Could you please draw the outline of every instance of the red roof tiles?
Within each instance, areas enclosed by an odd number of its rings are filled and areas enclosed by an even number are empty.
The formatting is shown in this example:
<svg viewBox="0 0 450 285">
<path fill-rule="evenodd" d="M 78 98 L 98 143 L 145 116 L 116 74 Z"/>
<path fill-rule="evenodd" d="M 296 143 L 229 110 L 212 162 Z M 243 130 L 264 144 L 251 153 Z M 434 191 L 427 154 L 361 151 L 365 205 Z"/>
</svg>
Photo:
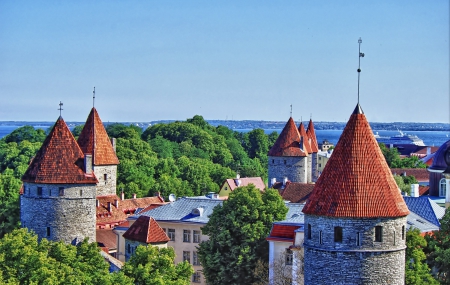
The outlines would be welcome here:
<svg viewBox="0 0 450 285">
<path fill-rule="evenodd" d="M 309 140 L 310 138 L 310 143 L 312 151 L 312 152 L 317 153 L 319 149 L 315 132 L 314 125 L 312 121 L 312 119 L 310 119 L 306 133 L 307 133 Z"/>
<path fill-rule="evenodd" d="M 84 127 L 78 139 L 78 143 L 83 152 L 89 154 L 93 154 L 93 165 L 116 165 L 120 163 L 117 157 L 101 120 L 96 109 L 92 108 Z"/>
<path fill-rule="evenodd" d="M 291 241 L 293 242 L 295 238 L 295 230 L 296 230 L 301 226 L 295 225 L 291 225 L 273 224 L 270 234 L 266 239 L 267 240 L 282 241 Z"/>
<path fill-rule="evenodd" d="M 268 154 L 270 156 L 299 156 L 304 157 L 308 155 L 300 147 L 300 135 L 294 122 L 291 116 L 283 129 L 274 145 L 273 145 Z"/>
<path fill-rule="evenodd" d="M 22 182 L 43 183 L 68 184 L 96 184 L 98 181 L 93 172 L 89 174 L 84 173 L 84 155 L 62 117 L 59 117 L 50 133 L 46 138 L 41 147 L 34 158 L 31 162 L 26 172 L 22 177 Z"/>
<path fill-rule="evenodd" d="M 358 104 L 354 112 L 350 117 L 337 145 L 322 174 L 319 178 L 311 195 L 303 210 L 305 214 L 321 215 L 335 217 L 355 217 L 362 218 L 385 217 L 399 217 L 408 215 L 409 211 L 392 176 L 389 168 L 373 135 L 372 131 L 366 118 Z"/>
<path fill-rule="evenodd" d="M 298 129 L 299 133 L 301 137 L 301 141 L 303 145 L 300 147 L 303 147 L 303 150 L 307 152 L 308 153 L 312 153 L 312 149 L 310 143 L 309 138 L 303 124 L 303 122 L 301 122 Z"/>
<path fill-rule="evenodd" d="M 250 184 L 252 184 L 257 188 L 262 191 L 266 190 L 265 189 L 265 185 L 261 177 L 243 177 L 245 178 L 225 179 L 227 180 L 223 183 L 225 184 L 226 182 L 229 186 L 231 192 L 232 191 L 238 187 L 243 186 L 247 186 Z M 235 180 L 239 180 L 240 185 L 238 186 Z M 221 189 L 224 186 L 222 185 Z"/>
<path fill-rule="evenodd" d="M 283 199 L 292 203 L 302 203 L 306 201 L 308 199 L 314 188 L 315 184 L 295 182 L 292 182 L 288 181 L 285 186 L 283 190 L 282 185 L 284 185 L 280 182 L 276 183 L 273 187 L 274 189 L 278 189 L 279 192 Z"/>
<path fill-rule="evenodd" d="M 167 242 L 170 240 L 164 231 L 159 225 L 152 217 L 146 216 L 140 216 L 130 227 L 123 235 L 124 239 L 132 240 L 144 243 L 158 243 Z"/>
</svg>

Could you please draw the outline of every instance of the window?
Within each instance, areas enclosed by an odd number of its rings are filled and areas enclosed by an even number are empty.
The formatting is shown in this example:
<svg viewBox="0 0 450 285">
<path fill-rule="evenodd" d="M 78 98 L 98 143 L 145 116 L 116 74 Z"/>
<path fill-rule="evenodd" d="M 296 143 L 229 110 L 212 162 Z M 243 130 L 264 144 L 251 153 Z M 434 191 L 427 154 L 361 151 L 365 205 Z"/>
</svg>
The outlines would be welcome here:
<svg viewBox="0 0 450 285">
<path fill-rule="evenodd" d="M 83 190 L 81 190 L 79 191 L 80 197 L 83 196 Z"/>
<path fill-rule="evenodd" d="M 38 196 L 42 196 L 42 187 L 37 187 L 37 194 Z"/>
<path fill-rule="evenodd" d="M 440 180 L 439 195 L 441 197 L 445 197 L 446 195 L 446 180 L 447 179 L 443 178 Z"/>
<path fill-rule="evenodd" d="M 307 235 L 308 239 L 311 239 L 312 234 L 311 231 L 311 226 L 312 225 L 308 224 L 308 228 L 307 231 L 308 231 Z"/>
<path fill-rule="evenodd" d="M 405 240 L 405 227 L 403 224 L 402 229 L 402 240 Z"/>
<path fill-rule="evenodd" d="M 200 276 L 201 276 L 199 271 L 195 272 L 192 276 L 192 282 L 196 283 L 200 283 Z"/>
<path fill-rule="evenodd" d="M 319 243 L 322 244 L 323 244 L 323 240 L 322 231 L 319 231 Z"/>
<path fill-rule="evenodd" d="M 382 226 L 376 226 L 375 229 L 375 242 L 382 242 Z"/>
<path fill-rule="evenodd" d="M 171 241 L 175 241 L 175 229 L 170 229 L 169 227 L 168 232 L 168 236 Z"/>
<path fill-rule="evenodd" d="M 199 243 L 200 241 L 200 235 L 201 237 L 200 231 L 196 230 L 194 230 L 193 233 L 193 242 L 195 243 Z"/>
<path fill-rule="evenodd" d="M 356 244 L 357 246 L 361 246 L 361 237 L 359 232 L 357 232 L 356 237 Z"/>
<path fill-rule="evenodd" d="M 186 262 L 190 263 L 190 251 L 183 251 L 183 261 L 188 261 Z"/>
<path fill-rule="evenodd" d="M 285 166 L 287 162 L 286 161 L 285 159 L 284 162 Z"/>
<path fill-rule="evenodd" d="M 64 196 L 64 187 L 59 187 L 59 196 Z"/>
<path fill-rule="evenodd" d="M 190 242 L 190 238 L 191 232 L 190 230 L 183 230 L 183 242 Z"/>
<path fill-rule="evenodd" d="M 129 243 L 127 246 L 127 252 L 130 253 L 131 253 L 131 246 Z"/>
<path fill-rule="evenodd" d="M 288 249 L 286 249 L 285 258 L 285 265 L 292 265 L 293 263 L 293 254 L 292 250 Z"/>
<path fill-rule="evenodd" d="M 393 240 L 395 246 L 396 244 L 396 233 L 394 230 L 393 235 Z"/>
<path fill-rule="evenodd" d="M 200 260 L 199 262 L 197 251 L 193 251 L 193 263 L 191 264 L 196 265 L 200 265 Z"/>
<path fill-rule="evenodd" d="M 338 227 L 334 227 L 334 241 L 337 242 L 342 242 L 343 238 L 343 232 L 342 227 L 336 226 Z"/>
<path fill-rule="evenodd" d="M 272 164 L 274 164 L 274 159 L 272 159 Z"/>
<path fill-rule="evenodd" d="M 104 174 L 104 181 L 106 182 L 108 178 L 107 174 Z"/>
<path fill-rule="evenodd" d="M 321 167 L 321 164 L 319 164 L 319 167 Z"/>
<path fill-rule="evenodd" d="M 46 236 L 49 237 L 50 237 L 51 233 L 51 228 L 49 227 L 47 227 L 46 232 Z"/>
</svg>

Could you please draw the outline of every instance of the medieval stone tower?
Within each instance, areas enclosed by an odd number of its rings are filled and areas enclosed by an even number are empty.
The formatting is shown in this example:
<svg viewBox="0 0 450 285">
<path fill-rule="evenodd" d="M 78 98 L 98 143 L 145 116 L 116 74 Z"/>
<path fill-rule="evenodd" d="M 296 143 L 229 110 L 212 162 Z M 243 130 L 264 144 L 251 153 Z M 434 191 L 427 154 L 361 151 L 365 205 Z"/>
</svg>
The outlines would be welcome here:
<svg viewBox="0 0 450 285">
<path fill-rule="evenodd" d="M 111 142 L 109 139 L 105 129 L 96 109 L 92 108 L 84 127 L 78 139 L 78 143 L 83 153 L 92 155 L 92 162 L 94 173 L 98 180 L 97 187 L 97 192 L 96 196 L 116 195 L 117 167 L 119 161 L 115 152 L 115 141 Z"/>
<path fill-rule="evenodd" d="M 268 153 L 268 174 L 269 180 L 276 179 L 276 181 L 282 181 L 286 178 L 292 182 L 297 182 L 306 183 L 315 181 L 317 173 L 314 169 L 317 169 L 317 156 L 318 148 L 312 121 L 310 122 L 311 130 L 306 131 L 302 122 L 298 128 L 297 128 L 294 121 L 291 116 L 283 129 L 275 143 Z M 311 134 L 315 137 L 310 137 Z M 270 188 L 273 183 L 270 183 Z"/>
<path fill-rule="evenodd" d="M 311 178 L 313 182 L 317 181 L 318 177 L 318 152 L 319 150 L 316 136 L 314 126 L 312 119 L 310 119 L 306 132 L 309 143 L 311 147 L 312 154 L 311 155 Z"/>
<path fill-rule="evenodd" d="M 305 215 L 304 270 L 305 285 L 311 284 L 404 284 L 405 266 L 405 236 L 406 216 L 410 213 L 401 195 L 361 108 L 358 104 L 348 122 L 334 151 L 303 210 Z"/>
<path fill-rule="evenodd" d="M 96 213 L 95 200 L 97 179 L 92 170 L 92 156 L 83 153 L 63 119 L 59 117 L 50 133 L 45 140 L 22 178 L 23 184 L 23 194 L 20 201 L 21 220 L 22 226 L 34 231 L 40 239 L 45 238 L 55 241 L 61 240 L 67 243 L 76 243 L 87 237 L 94 242 L 96 238 Z"/>
</svg>

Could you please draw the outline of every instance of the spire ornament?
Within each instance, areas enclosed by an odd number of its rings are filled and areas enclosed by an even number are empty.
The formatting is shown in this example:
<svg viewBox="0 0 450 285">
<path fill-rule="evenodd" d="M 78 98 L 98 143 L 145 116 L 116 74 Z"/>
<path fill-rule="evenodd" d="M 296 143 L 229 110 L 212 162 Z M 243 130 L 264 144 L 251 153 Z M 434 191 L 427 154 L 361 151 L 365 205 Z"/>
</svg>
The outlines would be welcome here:
<svg viewBox="0 0 450 285">
<path fill-rule="evenodd" d="M 359 45 L 359 54 L 358 69 L 357 68 L 358 76 L 358 106 L 359 104 L 359 95 L 360 79 L 360 75 L 361 71 L 360 66 L 360 61 L 361 57 L 363 57 L 366 55 L 363 53 L 361 53 L 360 48 L 362 41 L 361 36 L 358 41 Z"/>
<path fill-rule="evenodd" d="M 62 108 L 63 104 L 60 100 L 59 107 L 59 109 L 58 109 L 60 112 L 60 118 L 62 116 L 62 112 L 60 111 L 64 110 Z"/>
</svg>

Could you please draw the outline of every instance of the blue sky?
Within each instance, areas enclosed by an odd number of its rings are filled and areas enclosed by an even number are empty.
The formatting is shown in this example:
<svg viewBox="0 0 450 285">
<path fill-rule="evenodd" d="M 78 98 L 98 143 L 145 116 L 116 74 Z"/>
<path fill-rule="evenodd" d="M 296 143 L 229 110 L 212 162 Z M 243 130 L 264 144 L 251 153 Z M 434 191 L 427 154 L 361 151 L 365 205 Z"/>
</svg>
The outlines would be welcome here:
<svg viewBox="0 0 450 285">
<path fill-rule="evenodd" d="M 145 121 L 169 119 L 184 120 L 198 114 L 206 119 L 263 120 L 287 121 L 292 103 L 294 120 L 311 118 L 316 121 L 347 121 L 357 102 L 358 37 L 362 38 L 361 50 L 365 55 L 361 62 L 360 102 L 370 122 L 410 121 L 429 122 L 449 122 L 449 0 L 421 1 L 132 1 L 0 1 L 0 120 L 55 121 L 59 115 L 58 104 L 61 100 L 64 105 L 63 118 L 68 121 L 85 121 L 92 105 L 92 89 L 96 87 L 96 106 L 104 122 Z"/>
</svg>

